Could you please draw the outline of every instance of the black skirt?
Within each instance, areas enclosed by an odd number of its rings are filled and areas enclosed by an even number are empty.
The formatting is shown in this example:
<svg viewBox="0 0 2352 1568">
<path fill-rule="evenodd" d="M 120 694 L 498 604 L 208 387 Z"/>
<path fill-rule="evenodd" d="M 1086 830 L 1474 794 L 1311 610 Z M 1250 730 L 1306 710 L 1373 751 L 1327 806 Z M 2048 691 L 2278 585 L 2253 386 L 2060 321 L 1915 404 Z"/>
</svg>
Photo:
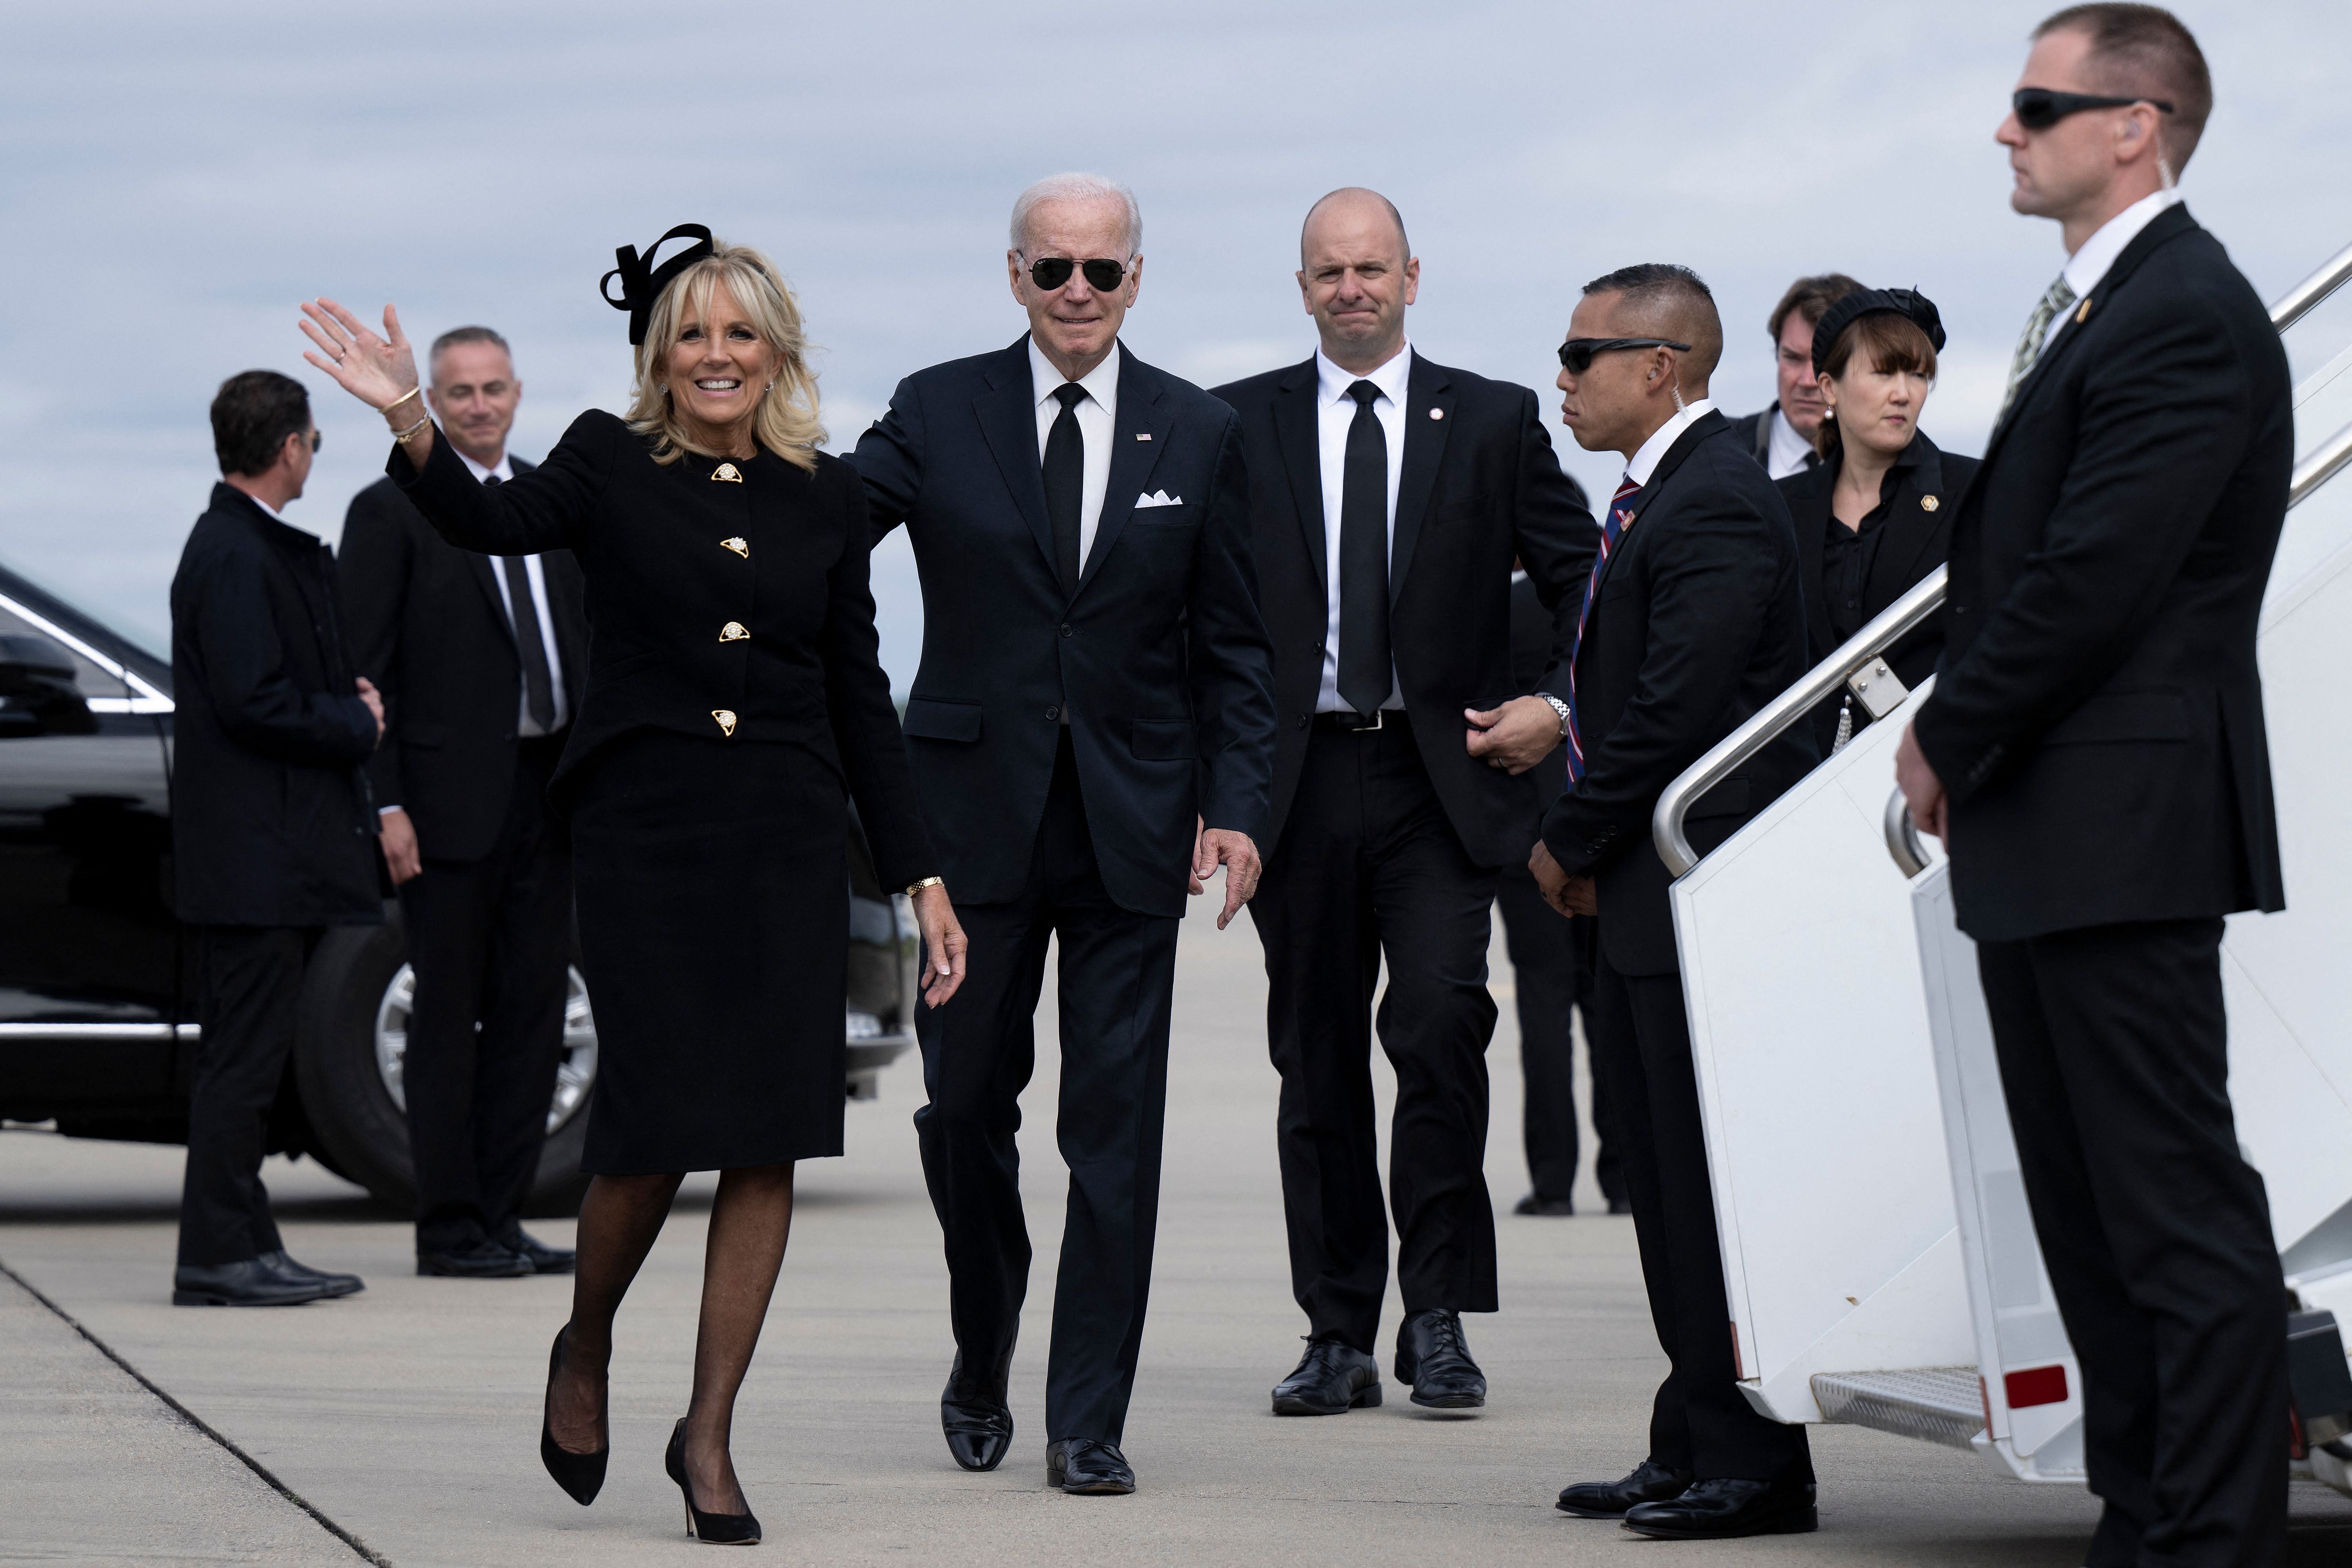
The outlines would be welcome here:
<svg viewBox="0 0 2352 1568">
<path fill-rule="evenodd" d="M 845 792 L 837 771 L 803 747 L 635 730 L 598 749 L 572 793 L 572 816 L 580 940 L 599 1045 L 582 1168 L 587 1173 L 628 1174 L 738 1168 L 840 1154 L 843 1145 L 845 1054 L 844 1029 L 848 908 Z"/>
</svg>

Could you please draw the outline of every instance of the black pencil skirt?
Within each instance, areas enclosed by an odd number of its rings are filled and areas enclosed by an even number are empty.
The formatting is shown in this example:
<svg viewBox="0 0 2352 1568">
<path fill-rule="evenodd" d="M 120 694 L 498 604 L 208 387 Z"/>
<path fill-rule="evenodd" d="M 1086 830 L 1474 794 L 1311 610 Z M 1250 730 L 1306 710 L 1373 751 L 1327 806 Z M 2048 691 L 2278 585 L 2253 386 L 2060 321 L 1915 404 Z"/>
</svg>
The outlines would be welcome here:
<svg viewBox="0 0 2352 1568">
<path fill-rule="evenodd" d="M 844 1019 L 848 907 L 845 795 L 838 773 L 804 748 L 637 730 L 601 748 L 571 794 L 577 909 L 584 970 L 599 1041 L 582 1170 L 593 1174 L 641 1174 L 758 1166 L 842 1152 L 845 1062 Z"/>
</svg>

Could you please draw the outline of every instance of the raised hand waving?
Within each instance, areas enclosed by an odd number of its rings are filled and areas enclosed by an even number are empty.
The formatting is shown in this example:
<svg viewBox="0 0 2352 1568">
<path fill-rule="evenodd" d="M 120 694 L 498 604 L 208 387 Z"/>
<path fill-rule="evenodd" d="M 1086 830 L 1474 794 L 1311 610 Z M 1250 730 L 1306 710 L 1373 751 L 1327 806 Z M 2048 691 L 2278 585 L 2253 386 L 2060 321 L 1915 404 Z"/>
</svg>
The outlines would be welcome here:
<svg viewBox="0 0 2352 1568">
<path fill-rule="evenodd" d="M 321 352 L 304 351 L 304 359 L 323 371 L 360 400 L 381 412 L 406 397 L 419 385 L 414 353 L 401 328 L 395 308 L 387 303 L 383 312 L 384 335 L 379 336 L 338 302 L 323 297 L 299 306 L 305 317 L 299 328 Z M 421 408 L 410 416 L 411 420 L 424 416 Z"/>
</svg>

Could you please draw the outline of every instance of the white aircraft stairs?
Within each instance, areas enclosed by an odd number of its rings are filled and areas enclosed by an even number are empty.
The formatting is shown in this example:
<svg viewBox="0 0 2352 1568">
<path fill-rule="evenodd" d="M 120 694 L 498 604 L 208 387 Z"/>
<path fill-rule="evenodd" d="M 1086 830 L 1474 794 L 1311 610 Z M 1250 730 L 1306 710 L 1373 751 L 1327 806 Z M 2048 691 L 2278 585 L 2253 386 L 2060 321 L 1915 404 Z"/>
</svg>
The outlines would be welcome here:
<svg viewBox="0 0 2352 1568">
<path fill-rule="evenodd" d="M 1924 849 L 1892 789 L 1894 748 L 1927 687 L 1907 693 L 1877 657 L 1942 603 L 1941 568 L 1680 777 L 1658 803 L 1654 838 L 1668 867 L 1742 1387 L 1758 1410 L 1782 1422 L 1850 1422 L 1970 1450 L 2019 1479 L 2080 1483 L 2084 1477 L 2079 1368 L 2053 1301 L 2019 1173 L 1970 943 L 1955 927 L 1941 852 Z M 2295 388 L 2298 457 L 2289 513 L 2259 627 L 2260 649 L 2289 905 L 2284 915 L 2232 917 L 2223 944 L 2232 1100 L 2242 1143 L 2266 1181 L 2281 1261 L 2300 1312 L 2286 1319 L 2299 1426 L 2295 1466 L 2352 1493 L 2352 1380 L 2336 1319 L 2352 1325 L 2352 1014 L 2339 987 L 2352 929 L 2352 815 L 2343 811 L 2341 780 L 2352 761 L 2342 672 L 2352 668 L 2352 484 L 2326 486 L 2352 459 L 2352 348 Z M 1681 823 L 1689 805 L 1781 730 L 1843 689 L 1881 718 L 1703 861 L 1692 852 Z M 2272 308 L 2283 333 L 2352 274 L 2351 246 Z"/>
</svg>

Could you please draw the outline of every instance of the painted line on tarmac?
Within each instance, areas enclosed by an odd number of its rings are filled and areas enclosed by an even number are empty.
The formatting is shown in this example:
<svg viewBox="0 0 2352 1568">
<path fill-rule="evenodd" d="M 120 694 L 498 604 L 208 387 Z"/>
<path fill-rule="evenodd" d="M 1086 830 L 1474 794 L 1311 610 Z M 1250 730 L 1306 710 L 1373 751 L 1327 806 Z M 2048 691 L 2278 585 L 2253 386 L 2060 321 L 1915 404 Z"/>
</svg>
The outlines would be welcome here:
<svg viewBox="0 0 2352 1568">
<path fill-rule="evenodd" d="M 2 1259 L 1 1272 L 179 1416 L 242 1463 L 268 1486 L 375 1568 L 394 1568 L 391 1563 L 289 1487 L 262 1463 L 153 1382 L 73 1316 Z"/>
</svg>

